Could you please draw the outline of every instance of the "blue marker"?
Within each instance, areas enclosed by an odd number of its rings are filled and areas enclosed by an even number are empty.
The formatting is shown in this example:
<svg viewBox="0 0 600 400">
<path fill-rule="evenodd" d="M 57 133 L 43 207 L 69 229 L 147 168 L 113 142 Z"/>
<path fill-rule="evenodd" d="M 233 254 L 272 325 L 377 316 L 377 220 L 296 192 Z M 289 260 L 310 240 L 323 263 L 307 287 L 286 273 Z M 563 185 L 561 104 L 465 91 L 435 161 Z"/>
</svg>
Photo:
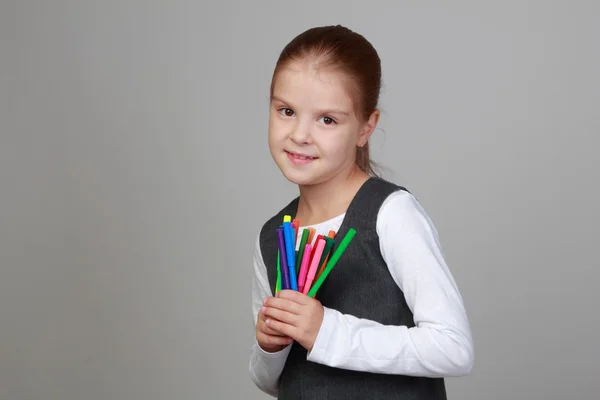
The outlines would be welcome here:
<svg viewBox="0 0 600 400">
<path fill-rule="evenodd" d="M 283 227 L 285 243 L 286 248 L 287 266 L 289 270 L 290 289 L 298 291 L 297 285 L 295 265 L 295 250 L 293 246 L 294 241 L 294 237 L 292 235 L 292 228 L 290 222 L 284 222 Z"/>
<path fill-rule="evenodd" d="M 278 257 L 278 263 L 280 267 L 281 273 L 281 289 L 290 289 L 289 269 L 287 265 L 286 248 L 284 236 L 284 231 L 282 227 L 278 227 L 276 231 L 277 231 L 278 247 L 279 252 Z"/>
</svg>

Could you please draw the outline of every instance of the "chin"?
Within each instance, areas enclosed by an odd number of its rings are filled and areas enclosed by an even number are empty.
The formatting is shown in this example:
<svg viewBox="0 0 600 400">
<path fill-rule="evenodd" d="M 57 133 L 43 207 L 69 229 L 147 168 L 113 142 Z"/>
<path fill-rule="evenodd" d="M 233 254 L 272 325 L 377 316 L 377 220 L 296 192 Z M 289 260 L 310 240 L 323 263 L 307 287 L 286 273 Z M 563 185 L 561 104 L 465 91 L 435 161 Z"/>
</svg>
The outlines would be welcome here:
<svg viewBox="0 0 600 400">
<path fill-rule="evenodd" d="M 302 186 L 314 184 L 314 179 L 310 179 L 312 178 L 307 174 L 295 173 L 291 173 L 283 171 L 282 172 L 283 176 L 290 182 L 297 185 L 302 185 Z"/>
<path fill-rule="evenodd" d="M 287 170 L 282 168 L 281 171 L 285 178 L 290 182 L 299 186 L 311 186 L 319 184 L 327 180 L 323 175 L 308 172 L 292 171 Z"/>
</svg>

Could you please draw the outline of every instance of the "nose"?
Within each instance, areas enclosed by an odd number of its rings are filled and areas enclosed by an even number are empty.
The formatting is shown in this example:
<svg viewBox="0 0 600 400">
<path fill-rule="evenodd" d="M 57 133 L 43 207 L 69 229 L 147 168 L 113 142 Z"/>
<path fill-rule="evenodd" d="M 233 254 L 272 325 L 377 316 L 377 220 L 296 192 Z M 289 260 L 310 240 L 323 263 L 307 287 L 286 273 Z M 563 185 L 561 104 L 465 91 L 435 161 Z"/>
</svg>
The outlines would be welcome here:
<svg viewBox="0 0 600 400">
<path fill-rule="evenodd" d="M 310 126 L 308 122 L 298 121 L 294 127 L 290 135 L 290 139 L 295 143 L 299 145 L 306 144 L 310 144 L 312 141 L 312 137 L 310 133 Z"/>
</svg>

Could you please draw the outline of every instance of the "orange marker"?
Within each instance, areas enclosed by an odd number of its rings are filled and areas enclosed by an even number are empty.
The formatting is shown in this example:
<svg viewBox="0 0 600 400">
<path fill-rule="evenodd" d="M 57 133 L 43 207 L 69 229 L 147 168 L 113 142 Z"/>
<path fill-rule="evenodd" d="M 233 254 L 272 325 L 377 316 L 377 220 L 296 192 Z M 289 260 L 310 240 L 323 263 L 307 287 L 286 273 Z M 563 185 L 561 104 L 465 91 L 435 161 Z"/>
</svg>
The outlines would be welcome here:
<svg viewBox="0 0 600 400">
<path fill-rule="evenodd" d="M 314 247 L 316 247 L 316 243 L 313 244 L 313 241 L 314 235 L 316 231 L 313 227 L 309 228 L 309 237 L 307 243 L 310 243 L 314 245 Z"/>
</svg>

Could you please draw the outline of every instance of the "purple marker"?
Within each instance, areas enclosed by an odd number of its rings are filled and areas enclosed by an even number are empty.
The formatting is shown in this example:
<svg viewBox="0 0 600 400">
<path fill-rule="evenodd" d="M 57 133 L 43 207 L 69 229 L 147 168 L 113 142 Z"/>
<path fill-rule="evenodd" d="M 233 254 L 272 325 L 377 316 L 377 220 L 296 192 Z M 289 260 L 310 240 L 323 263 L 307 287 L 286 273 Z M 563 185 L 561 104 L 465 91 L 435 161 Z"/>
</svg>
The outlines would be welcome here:
<svg viewBox="0 0 600 400">
<path fill-rule="evenodd" d="M 281 226 L 277 229 L 278 249 L 279 247 L 281 274 L 282 278 L 281 285 L 281 289 L 290 289 L 290 284 L 289 269 L 287 261 L 286 248 L 283 229 Z"/>
</svg>

